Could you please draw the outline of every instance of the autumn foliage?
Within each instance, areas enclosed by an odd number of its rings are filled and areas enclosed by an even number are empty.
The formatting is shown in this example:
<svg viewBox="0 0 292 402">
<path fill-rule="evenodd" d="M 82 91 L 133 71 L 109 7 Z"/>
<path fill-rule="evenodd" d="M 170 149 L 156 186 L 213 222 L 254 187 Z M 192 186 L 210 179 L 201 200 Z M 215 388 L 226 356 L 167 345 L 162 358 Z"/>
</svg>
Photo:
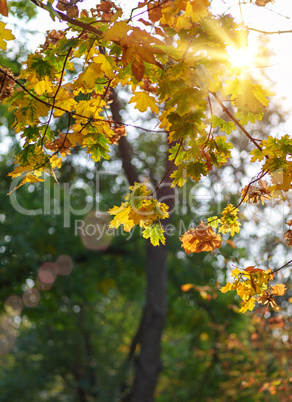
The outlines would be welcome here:
<svg viewBox="0 0 292 402">
<path fill-rule="evenodd" d="M 172 185 L 182 187 L 188 180 L 196 182 L 231 161 L 233 145 L 227 136 L 237 129 L 239 134 L 246 137 L 253 148 L 250 153 L 252 163 L 257 163 L 258 172 L 255 179 L 243 188 L 238 205 L 228 204 L 219 216 L 210 217 L 181 236 L 182 246 L 187 253 L 212 252 L 220 248 L 227 239 L 220 234 L 235 236 L 240 231 L 239 208 L 243 203 L 268 203 L 272 198 L 284 202 L 292 183 L 292 138 L 287 134 L 278 139 L 271 135 L 260 141 L 254 139 L 244 126 L 260 121 L 267 109 L 272 92 L 230 63 L 227 48 L 231 46 L 237 48 L 247 46 L 248 27 L 234 21 L 230 15 L 218 16 L 211 14 L 209 0 L 142 1 L 132 11 L 129 18 L 125 16 L 122 9 L 109 0 L 104 1 L 93 9 L 80 11 L 78 1 L 58 1 L 55 10 L 50 2 L 39 2 L 39 6 L 48 11 L 53 19 L 57 18 L 68 23 L 67 29 L 60 31 L 53 30 L 47 33 L 45 44 L 27 58 L 18 78 L 4 67 L 0 67 L 1 99 L 15 115 L 13 127 L 23 140 L 23 149 L 15 159 L 15 168 L 10 174 L 11 178 L 22 177 L 20 184 L 42 182 L 44 173 L 55 177 L 54 169 L 60 169 L 65 157 L 75 148 L 84 148 L 94 162 L 109 158 L 110 146 L 126 135 L 126 125 L 110 116 L 111 93 L 115 88 L 128 87 L 131 91 L 130 103 L 141 113 L 151 111 L 157 120 L 157 135 L 165 131 L 169 145 L 170 174 Z M 109 213 L 114 216 L 111 225 L 114 229 L 122 225 L 127 232 L 137 225 L 143 228 L 142 235 L 155 246 L 166 243 L 162 220 L 169 217 L 167 205 L 155 198 L 157 189 L 152 193 L 147 187 L 147 183 L 135 183 L 121 205 L 110 208 Z M 222 288 L 222 293 L 234 289 L 243 302 L 240 312 L 253 309 L 255 302 L 278 309 L 273 297 L 283 295 L 286 289 L 284 285 L 271 283 L 275 276 L 272 269 L 249 268 L 232 270 L 233 281 Z M 0 49 L 6 50 L 7 42 L 16 39 L 4 22 L 0 22 Z M 54 119 L 66 120 L 66 129 L 62 132 L 54 131 Z M 291 228 L 284 234 L 287 245 L 292 245 Z M 5 17 L 8 13 L 5 1 L 1 1 L 0 11 Z M 270 1 L 255 1 L 258 6 L 264 6 Z M 213 133 L 216 127 L 220 128 L 220 134 Z"/>
</svg>

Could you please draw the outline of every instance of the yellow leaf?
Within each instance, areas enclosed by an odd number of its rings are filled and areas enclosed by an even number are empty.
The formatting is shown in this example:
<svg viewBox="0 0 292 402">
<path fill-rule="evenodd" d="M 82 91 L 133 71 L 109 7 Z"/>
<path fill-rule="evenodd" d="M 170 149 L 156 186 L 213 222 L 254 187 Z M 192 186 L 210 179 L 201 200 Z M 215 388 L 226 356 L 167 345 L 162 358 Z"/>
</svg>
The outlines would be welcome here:
<svg viewBox="0 0 292 402">
<path fill-rule="evenodd" d="M 186 17 L 190 17 L 193 22 L 198 22 L 200 18 L 205 16 L 208 12 L 209 0 L 194 0 L 187 3 L 185 13 Z"/>
<path fill-rule="evenodd" d="M 92 108 L 90 106 L 89 102 L 86 100 L 82 100 L 78 102 L 75 109 L 77 114 L 80 115 L 81 115 L 87 118 L 92 116 L 93 112 Z"/>
<path fill-rule="evenodd" d="M 233 284 L 228 282 L 227 282 L 225 286 L 220 288 L 220 291 L 223 293 L 225 293 L 233 289 Z"/>
<path fill-rule="evenodd" d="M 134 221 L 130 219 L 129 221 L 129 214 L 131 211 L 131 207 L 124 207 L 122 206 L 118 207 L 116 206 L 114 207 L 108 211 L 111 215 L 115 215 L 115 217 L 110 223 L 109 227 L 117 229 L 119 226 L 123 224 L 124 226 L 125 231 L 130 231 L 134 225 Z"/>
<path fill-rule="evenodd" d="M 93 62 L 86 69 L 83 73 L 82 72 L 76 81 L 75 80 L 74 87 L 77 89 L 81 88 L 88 89 L 93 89 L 96 83 L 97 78 L 101 78 L 104 77 L 104 73 L 101 68 L 100 65 Z"/>
<path fill-rule="evenodd" d="M 99 64 L 100 64 L 100 68 L 108 78 L 112 79 L 116 76 L 115 75 L 114 71 L 117 67 L 112 59 L 110 60 L 113 62 L 110 62 L 108 58 L 104 55 L 100 53 L 98 56 L 93 58 L 93 62 Z"/>
<path fill-rule="evenodd" d="M 224 87 L 224 91 L 225 95 L 231 95 L 230 98 L 232 100 L 236 99 L 238 95 L 243 93 L 243 87 L 238 79 L 233 80 L 233 79 L 229 80 L 228 80 L 225 82 L 226 86 Z"/>
<path fill-rule="evenodd" d="M 3 41 L 7 41 L 15 39 L 14 35 L 13 35 L 11 30 L 5 28 L 6 24 L 4 22 L 0 21 L 0 49 L 5 50 L 7 49 L 7 44 Z"/>
<path fill-rule="evenodd" d="M 103 35 L 103 39 L 107 41 L 114 41 L 118 42 L 119 41 L 126 36 L 127 33 L 131 28 L 125 21 L 121 21 L 121 22 L 116 23 Z"/>
<path fill-rule="evenodd" d="M 82 145 L 83 137 L 82 133 L 79 131 L 75 131 L 73 132 L 68 134 L 67 136 L 70 142 L 74 147 L 78 145 Z M 80 127 L 80 131 L 82 129 L 81 125 Z"/>
<path fill-rule="evenodd" d="M 254 307 L 255 302 L 254 299 L 250 299 L 246 302 L 243 302 L 242 306 L 239 311 L 239 312 L 244 313 L 248 310 L 252 311 Z"/>
<path fill-rule="evenodd" d="M 141 112 L 145 112 L 148 108 L 149 107 L 153 113 L 159 114 L 159 110 L 158 106 L 155 101 L 155 99 L 144 92 L 136 92 L 129 102 L 130 103 L 132 103 L 136 102 L 136 104 L 135 108 L 139 110 Z"/>
<path fill-rule="evenodd" d="M 62 159 L 57 157 L 58 156 L 54 155 L 50 158 L 50 161 L 52 169 L 56 168 L 54 167 L 61 168 L 62 164 Z"/>
<path fill-rule="evenodd" d="M 268 90 L 263 89 L 261 85 L 255 85 L 254 87 L 253 94 L 260 103 L 266 107 L 268 106 L 269 102 L 269 100 L 265 97 L 269 96 L 273 96 L 276 94 Z"/>
<path fill-rule="evenodd" d="M 52 92 L 52 89 L 53 85 L 50 79 L 46 75 L 45 79 L 40 81 L 38 79 L 34 84 L 34 89 L 37 94 L 37 95 L 41 95 L 45 93 L 45 92 L 50 93 Z"/>
</svg>

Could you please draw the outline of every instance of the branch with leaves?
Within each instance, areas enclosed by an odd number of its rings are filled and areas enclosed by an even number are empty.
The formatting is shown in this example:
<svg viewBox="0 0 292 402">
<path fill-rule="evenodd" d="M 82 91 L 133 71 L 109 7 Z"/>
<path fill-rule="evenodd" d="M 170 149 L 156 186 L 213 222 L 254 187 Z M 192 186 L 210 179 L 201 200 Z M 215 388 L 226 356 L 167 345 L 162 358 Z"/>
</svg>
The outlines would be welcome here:
<svg viewBox="0 0 292 402">
<path fill-rule="evenodd" d="M 261 120 L 269 105 L 269 98 L 273 93 L 229 62 L 228 47 L 246 46 L 248 29 L 234 21 L 231 16 L 216 16 L 211 13 L 208 0 L 176 2 L 147 0 L 134 7 L 129 19 L 125 17 L 122 9 L 109 0 L 100 3 L 90 10 L 79 11 L 79 2 L 61 0 L 54 9 L 51 2 L 33 1 L 37 6 L 48 11 L 53 20 L 57 17 L 68 24 L 65 30 L 48 32 L 44 45 L 28 57 L 17 79 L 6 68 L 0 67 L 0 98 L 14 113 L 15 119 L 13 127 L 23 140 L 23 150 L 15 159 L 15 168 L 10 177 L 24 176 L 21 184 L 41 182 L 43 173 L 55 176 L 54 169 L 60 169 L 65 157 L 74 149 L 84 148 L 95 162 L 109 158 L 110 147 L 119 143 L 126 134 L 125 125 L 149 132 L 167 135 L 169 146 L 169 168 L 152 193 L 144 183 L 133 183 L 120 206 L 113 207 L 109 212 L 114 216 L 111 224 L 115 229 L 122 225 L 127 232 L 137 225 L 143 228 L 143 236 L 156 246 L 166 243 L 161 221 L 168 217 L 167 205 L 153 198 L 170 174 L 173 186 L 183 187 L 187 181 L 198 182 L 233 160 L 232 149 L 234 144 L 226 138 L 239 127 L 253 147 L 250 153 L 252 163 L 260 164 L 260 174 L 241 191 L 241 199 L 236 206 L 229 204 L 224 208 L 220 217 L 212 217 L 186 232 L 181 239 L 187 254 L 220 249 L 222 242 L 221 234 L 234 235 L 240 231 L 239 208 L 243 202 L 261 203 L 268 202 L 270 198 L 278 198 L 284 202 L 292 183 L 292 140 L 288 134 L 277 138 L 271 135 L 259 141 L 248 132 L 247 125 Z M 157 122 L 157 130 L 118 121 L 110 112 L 110 91 L 126 86 L 131 94 L 129 101 L 139 113 L 151 113 Z M 269 284 L 260 271 L 247 271 L 237 280 L 251 290 L 248 308 L 252 306 L 252 300 L 266 295 Z M 0 22 L 0 48 L 5 51 L 8 42 L 16 39 L 4 22 Z M 64 132 L 55 132 L 54 122 L 69 117 Z M 211 93 L 226 116 L 214 112 L 210 98 Z M 286 243 L 291 246 L 292 238 L 288 230 Z M 226 99 L 233 108 L 233 112 L 223 104 Z M 8 12 L 4 7 L 1 12 L 5 16 Z M 268 294 L 275 294 L 275 289 Z"/>
</svg>

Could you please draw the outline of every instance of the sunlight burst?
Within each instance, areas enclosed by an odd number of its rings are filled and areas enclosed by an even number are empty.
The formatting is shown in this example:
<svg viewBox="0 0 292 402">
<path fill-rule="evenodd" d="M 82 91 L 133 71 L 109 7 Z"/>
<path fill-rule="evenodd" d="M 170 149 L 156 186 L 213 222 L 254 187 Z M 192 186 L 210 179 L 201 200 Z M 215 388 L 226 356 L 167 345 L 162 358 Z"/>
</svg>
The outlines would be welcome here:
<svg viewBox="0 0 292 402">
<path fill-rule="evenodd" d="M 253 67 L 255 64 L 256 48 L 254 48 L 250 46 L 247 46 L 249 47 L 237 49 L 233 47 L 229 47 L 228 50 L 229 60 L 234 67 Z"/>
</svg>

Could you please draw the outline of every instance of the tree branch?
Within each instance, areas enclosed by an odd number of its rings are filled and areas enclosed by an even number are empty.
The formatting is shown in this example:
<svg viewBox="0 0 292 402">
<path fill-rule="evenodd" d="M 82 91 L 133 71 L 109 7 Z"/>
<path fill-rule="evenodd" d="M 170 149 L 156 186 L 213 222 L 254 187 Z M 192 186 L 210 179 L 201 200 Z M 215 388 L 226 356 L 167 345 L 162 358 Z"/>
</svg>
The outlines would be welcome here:
<svg viewBox="0 0 292 402">
<path fill-rule="evenodd" d="M 243 132 L 256 147 L 261 151 L 262 151 L 262 148 L 257 143 L 255 140 L 240 123 L 232 114 L 224 105 L 215 92 L 210 92 L 214 97 L 217 101 L 223 110 L 229 117 Z"/>
<path fill-rule="evenodd" d="M 248 30 L 253 31 L 264 34 L 269 35 L 277 34 L 281 34 L 292 33 L 292 30 L 276 31 L 265 31 L 253 28 L 248 28 Z"/>
</svg>

